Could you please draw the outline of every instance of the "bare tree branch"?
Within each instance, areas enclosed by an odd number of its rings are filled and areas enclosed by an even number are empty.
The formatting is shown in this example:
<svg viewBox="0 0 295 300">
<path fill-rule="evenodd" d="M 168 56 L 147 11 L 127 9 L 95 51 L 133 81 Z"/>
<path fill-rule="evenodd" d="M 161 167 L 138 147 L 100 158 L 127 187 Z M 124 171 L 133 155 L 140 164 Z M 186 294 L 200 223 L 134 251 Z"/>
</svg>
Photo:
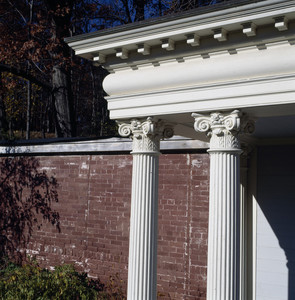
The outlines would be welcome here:
<svg viewBox="0 0 295 300">
<path fill-rule="evenodd" d="M 37 78 L 31 74 L 22 69 L 19 69 L 15 67 L 4 64 L 0 64 L 0 71 L 5 72 L 11 73 L 15 75 L 23 78 L 30 81 L 35 84 L 46 89 L 52 90 L 52 85 L 47 82 L 44 81 Z"/>
</svg>

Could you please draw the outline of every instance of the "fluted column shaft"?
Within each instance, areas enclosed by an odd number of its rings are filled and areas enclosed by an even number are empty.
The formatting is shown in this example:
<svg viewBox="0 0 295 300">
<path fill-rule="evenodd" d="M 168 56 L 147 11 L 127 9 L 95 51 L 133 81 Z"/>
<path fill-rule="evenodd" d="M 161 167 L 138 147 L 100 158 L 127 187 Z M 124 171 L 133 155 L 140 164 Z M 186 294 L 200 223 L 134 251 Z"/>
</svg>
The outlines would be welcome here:
<svg viewBox="0 0 295 300">
<path fill-rule="evenodd" d="M 157 254 L 158 210 L 158 155 L 142 154 L 133 153 L 133 160 L 132 189 L 131 204 L 130 234 L 129 253 L 128 280 L 128 300 L 143 299 L 156 299 L 156 282 Z"/>
<path fill-rule="evenodd" d="M 241 251 L 240 238 L 241 229 L 240 216 L 240 156 L 241 152 L 240 147 L 239 134 L 247 128 L 251 131 L 249 126 L 241 125 L 241 115 L 239 111 L 235 111 L 229 114 L 213 113 L 209 116 L 204 116 L 197 114 L 193 114 L 195 121 L 195 130 L 201 132 L 205 132 L 210 138 L 210 170 L 209 222 L 208 235 L 208 252 L 207 275 L 207 300 L 239 300 L 240 294 L 240 255 Z"/>
<path fill-rule="evenodd" d="M 133 158 L 132 185 L 130 228 L 129 253 L 128 278 L 128 289 L 127 294 L 128 300 L 155 300 L 157 297 L 157 246 L 158 221 L 158 171 L 160 139 L 164 137 L 171 137 L 173 133 L 171 127 L 164 126 L 162 122 L 154 122 L 151 117 L 144 121 L 133 120 L 130 124 L 121 124 L 119 127 L 119 133 L 123 136 L 127 136 L 131 135 L 133 139 L 133 148 L 132 152 Z"/>
<path fill-rule="evenodd" d="M 239 153 L 231 152 L 210 152 L 210 195 L 208 249 L 207 293 L 207 300 L 239 300 L 239 271 L 240 237 L 240 212 L 239 189 Z"/>
</svg>

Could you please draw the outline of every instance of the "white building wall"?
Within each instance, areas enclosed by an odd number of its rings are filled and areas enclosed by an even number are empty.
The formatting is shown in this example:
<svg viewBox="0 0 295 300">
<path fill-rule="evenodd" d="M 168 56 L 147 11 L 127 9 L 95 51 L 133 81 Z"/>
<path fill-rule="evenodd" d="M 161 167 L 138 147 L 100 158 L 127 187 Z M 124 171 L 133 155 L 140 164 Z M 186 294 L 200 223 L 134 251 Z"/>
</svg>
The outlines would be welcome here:
<svg viewBox="0 0 295 300">
<path fill-rule="evenodd" d="M 263 147 L 259 150 L 258 161 L 258 189 L 257 200 L 258 204 L 257 211 L 257 265 L 256 300 L 290 300 L 295 299 L 295 277 L 294 275 L 295 249 L 295 160 L 294 156 L 295 150 L 295 146 L 278 146 L 276 147 Z"/>
</svg>

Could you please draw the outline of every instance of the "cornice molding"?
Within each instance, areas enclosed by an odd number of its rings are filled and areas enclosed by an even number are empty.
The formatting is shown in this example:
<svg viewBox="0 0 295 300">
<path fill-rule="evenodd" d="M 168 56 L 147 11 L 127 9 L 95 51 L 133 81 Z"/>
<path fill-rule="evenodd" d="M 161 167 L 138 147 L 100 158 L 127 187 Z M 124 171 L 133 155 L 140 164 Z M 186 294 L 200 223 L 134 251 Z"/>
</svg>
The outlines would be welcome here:
<svg viewBox="0 0 295 300">
<path fill-rule="evenodd" d="M 203 42 L 202 40 L 210 38 L 221 44 L 232 42 L 227 38 L 234 32 L 240 32 L 249 39 L 253 39 L 259 30 L 266 25 L 273 27 L 276 31 L 287 30 L 286 23 L 278 20 L 288 20 L 288 23 L 292 23 L 295 19 L 295 3 L 291 0 L 284 1 L 278 0 L 267 0 L 235 7 L 233 7 L 194 16 L 185 16 L 177 20 L 170 19 L 166 22 L 147 24 L 145 26 L 113 33 L 92 35 L 87 37 L 82 36 L 67 39 L 69 46 L 73 48 L 76 54 L 94 60 L 97 64 L 102 64 L 105 68 L 113 70 L 115 65 L 119 67 L 121 63 L 126 65 L 128 58 L 124 55 L 116 57 L 117 49 L 121 49 L 121 53 L 125 52 L 129 54 L 130 62 L 143 60 L 154 60 L 154 54 L 157 49 L 162 47 L 163 40 L 171 41 L 165 49 L 169 50 L 164 54 L 170 57 L 179 55 L 178 50 L 178 44 L 183 42 L 193 49 L 197 49 Z M 147 51 L 142 51 L 142 44 L 149 50 Z M 192 41 L 192 35 L 197 36 L 197 40 Z M 245 28 L 245 24 L 253 24 L 249 26 Z M 117 60 L 121 57 L 123 61 Z"/>
</svg>

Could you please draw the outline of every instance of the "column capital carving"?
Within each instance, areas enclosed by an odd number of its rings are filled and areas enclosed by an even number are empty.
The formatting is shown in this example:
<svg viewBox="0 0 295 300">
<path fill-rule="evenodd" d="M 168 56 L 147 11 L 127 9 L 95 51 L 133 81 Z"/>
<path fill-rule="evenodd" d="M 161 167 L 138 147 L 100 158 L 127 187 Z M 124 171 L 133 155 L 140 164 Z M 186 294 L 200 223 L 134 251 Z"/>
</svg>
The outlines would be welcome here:
<svg viewBox="0 0 295 300">
<path fill-rule="evenodd" d="M 225 113 L 215 112 L 210 114 L 210 116 L 200 115 L 202 114 L 193 113 L 192 115 L 195 119 L 194 127 L 197 132 L 203 132 L 207 134 L 210 138 L 210 151 L 235 151 L 240 152 L 240 142 L 239 135 L 243 133 L 254 133 L 254 122 L 250 120 L 239 111 L 236 110 L 230 113 Z"/>
<path fill-rule="evenodd" d="M 129 122 L 131 123 L 121 123 L 118 130 L 119 134 L 124 137 L 131 137 L 133 140 L 132 154 L 141 153 L 152 153 L 156 154 L 159 153 L 160 147 L 160 140 L 166 138 L 171 138 L 174 134 L 172 125 L 165 122 L 161 120 L 155 120 L 151 117 L 146 118 L 148 119 L 142 120 L 134 119 Z"/>
</svg>

